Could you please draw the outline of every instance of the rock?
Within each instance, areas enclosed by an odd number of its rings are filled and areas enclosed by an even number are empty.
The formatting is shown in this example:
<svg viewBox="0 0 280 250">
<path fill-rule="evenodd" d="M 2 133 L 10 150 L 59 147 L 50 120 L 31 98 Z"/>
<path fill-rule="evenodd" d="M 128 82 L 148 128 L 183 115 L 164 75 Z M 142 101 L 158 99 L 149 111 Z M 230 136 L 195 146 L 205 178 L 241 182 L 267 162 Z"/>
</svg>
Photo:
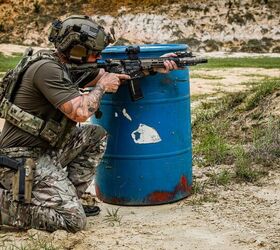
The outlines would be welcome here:
<svg viewBox="0 0 280 250">
<path fill-rule="evenodd" d="M 113 26 L 115 30 L 117 41 L 117 45 L 129 44 L 158 43 L 185 43 L 189 45 L 193 51 L 213 51 L 222 50 L 226 51 L 265 52 L 279 52 L 280 43 L 279 20 L 279 5 L 274 1 L 269 1 L 264 7 L 264 4 L 256 1 L 253 6 L 251 0 L 237 1 L 233 1 L 231 5 L 225 0 L 220 1 L 208 0 L 207 3 L 175 3 L 167 5 L 162 4 L 158 6 L 148 6 L 131 9 L 130 5 L 123 6 L 109 15 L 106 9 L 106 15 L 97 14 L 87 1 L 80 6 L 81 14 L 85 10 L 87 14 L 91 14 L 94 19 L 108 31 Z M 35 9 L 34 4 L 31 0 L 26 2 L 22 8 L 18 8 L 15 0 L 9 0 L 0 5 L 0 42 L 21 43 L 28 45 L 37 45 L 44 46 L 49 45 L 47 38 L 48 30 L 51 22 L 55 16 L 63 18 L 73 12 L 71 5 L 62 1 L 60 3 L 49 1 L 46 6 L 42 0 L 39 4 L 40 13 L 34 13 Z M 12 6 L 16 6 L 15 9 L 11 9 L 8 3 Z"/>
</svg>

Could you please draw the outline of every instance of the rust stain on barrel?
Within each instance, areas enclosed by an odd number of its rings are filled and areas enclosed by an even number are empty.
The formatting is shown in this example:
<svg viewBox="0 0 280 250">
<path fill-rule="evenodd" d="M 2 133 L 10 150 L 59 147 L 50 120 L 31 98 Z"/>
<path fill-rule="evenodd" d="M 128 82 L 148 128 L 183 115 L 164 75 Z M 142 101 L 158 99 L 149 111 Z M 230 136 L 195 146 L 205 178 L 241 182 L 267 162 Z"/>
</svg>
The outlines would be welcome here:
<svg viewBox="0 0 280 250">
<path fill-rule="evenodd" d="M 160 191 L 160 190 L 152 192 L 153 193 L 149 194 L 147 198 L 148 202 L 153 203 L 159 203 L 172 201 L 176 196 L 177 194 L 184 193 L 188 193 L 188 195 L 191 191 L 191 185 L 188 185 L 187 180 L 188 179 L 184 176 L 183 175 L 180 179 L 179 183 L 175 186 L 174 191 Z"/>
</svg>

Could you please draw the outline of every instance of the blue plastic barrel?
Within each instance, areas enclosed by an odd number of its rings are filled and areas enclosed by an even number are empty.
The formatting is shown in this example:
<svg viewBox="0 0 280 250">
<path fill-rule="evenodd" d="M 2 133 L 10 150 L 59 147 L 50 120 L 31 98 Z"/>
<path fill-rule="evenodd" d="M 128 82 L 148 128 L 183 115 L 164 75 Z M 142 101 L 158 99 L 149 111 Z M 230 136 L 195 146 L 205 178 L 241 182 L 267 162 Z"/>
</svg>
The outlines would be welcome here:
<svg viewBox="0 0 280 250">
<path fill-rule="evenodd" d="M 122 205 L 147 205 L 168 203 L 176 201 L 186 197 L 190 194 L 192 183 L 192 157 L 191 134 L 190 98 L 189 85 L 189 73 L 187 69 L 174 71 L 168 74 L 158 74 L 144 78 L 140 80 L 144 98 L 135 102 L 131 101 L 128 85 L 121 86 L 116 94 L 108 94 L 104 96 L 100 108 L 103 114 L 101 119 L 92 119 L 93 123 L 103 126 L 109 134 L 108 145 L 103 159 L 96 172 L 96 191 L 98 198 L 107 203 Z M 171 44 L 161 45 L 146 45 L 140 46 L 139 58 L 149 58 L 158 57 L 168 52 L 187 51 L 187 45 Z M 126 46 L 113 46 L 105 49 L 102 54 L 103 59 L 123 59 L 128 57 L 125 52 Z"/>
</svg>

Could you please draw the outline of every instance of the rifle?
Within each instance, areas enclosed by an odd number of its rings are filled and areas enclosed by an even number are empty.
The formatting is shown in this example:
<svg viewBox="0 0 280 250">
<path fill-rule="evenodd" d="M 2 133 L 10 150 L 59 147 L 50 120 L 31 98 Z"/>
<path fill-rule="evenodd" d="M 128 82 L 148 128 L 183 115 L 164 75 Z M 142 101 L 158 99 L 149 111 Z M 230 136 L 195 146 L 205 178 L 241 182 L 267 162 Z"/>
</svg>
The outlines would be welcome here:
<svg viewBox="0 0 280 250">
<path fill-rule="evenodd" d="M 102 68 L 106 71 L 111 73 L 126 74 L 132 78 L 126 82 L 130 83 L 129 84 L 130 93 L 132 101 L 136 101 L 144 97 L 141 88 L 140 84 L 138 80 L 147 75 L 145 75 L 144 71 L 148 72 L 152 75 L 155 74 L 154 69 L 157 68 L 165 68 L 164 61 L 169 60 L 175 62 L 179 68 L 196 65 L 202 63 L 207 63 L 209 60 L 202 58 L 197 58 L 193 56 L 191 52 L 174 52 L 178 57 L 169 57 L 147 58 L 139 58 L 140 48 L 139 46 L 130 46 L 126 48 L 126 52 L 128 59 L 112 59 L 98 60 L 97 63 L 72 66 L 70 72 L 83 72 L 83 73 L 76 82 L 77 85 L 81 87 L 92 80 L 93 76 L 93 72 L 92 68 Z"/>
</svg>

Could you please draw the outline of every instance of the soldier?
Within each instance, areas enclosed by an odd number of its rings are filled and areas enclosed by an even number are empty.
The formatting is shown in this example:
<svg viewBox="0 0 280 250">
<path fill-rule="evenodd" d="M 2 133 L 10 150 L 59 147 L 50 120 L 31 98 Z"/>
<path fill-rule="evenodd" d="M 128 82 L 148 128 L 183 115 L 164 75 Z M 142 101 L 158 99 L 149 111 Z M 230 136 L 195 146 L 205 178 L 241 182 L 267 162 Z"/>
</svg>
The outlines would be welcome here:
<svg viewBox="0 0 280 250">
<path fill-rule="evenodd" d="M 12 179 L 16 172 L 6 168 L 0 168 L 0 183 L 2 187 L 0 204 L 2 224 L 25 229 L 33 228 L 51 231 L 62 229 L 72 232 L 76 232 L 85 228 L 86 222 L 86 217 L 84 209 L 79 199 L 92 181 L 95 170 L 103 155 L 106 147 L 106 132 L 102 127 L 95 125 L 76 126 L 76 123 L 84 122 L 97 111 L 102 97 L 104 93 L 113 93 L 117 91 L 122 81 L 131 78 L 127 75 L 109 73 L 101 69 L 95 72 L 91 82 L 84 82 L 82 87 L 94 87 L 89 93 L 81 94 L 73 82 L 77 76 L 71 74 L 65 65 L 70 63 L 80 65 L 95 61 L 100 57 L 100 53 L 112 40 L 110 35 L 90 18 L 86 16 L 70 16 L 62 22 L 58 20 L 53 23 L 49 37 L 50 41 L 54 43 L 56 50 L 52 52 L 41 51 L 30 57 L 21 68 L 26 68 L 12 94 L 12 103 L 7 103 L 7 118 L 0 139 L 0 155 L 4 155 L 19 162 L 31 158 L 35 164 L 33 179 L 32 194 L 30 203 L 18 202 L 13 195 Z M 178 68 L 173 61 L 165 61 L 165 69 L 157 70 L 163 74 Z"/>
</svg>

